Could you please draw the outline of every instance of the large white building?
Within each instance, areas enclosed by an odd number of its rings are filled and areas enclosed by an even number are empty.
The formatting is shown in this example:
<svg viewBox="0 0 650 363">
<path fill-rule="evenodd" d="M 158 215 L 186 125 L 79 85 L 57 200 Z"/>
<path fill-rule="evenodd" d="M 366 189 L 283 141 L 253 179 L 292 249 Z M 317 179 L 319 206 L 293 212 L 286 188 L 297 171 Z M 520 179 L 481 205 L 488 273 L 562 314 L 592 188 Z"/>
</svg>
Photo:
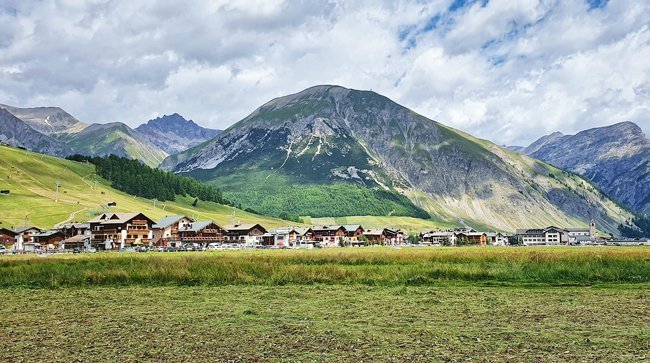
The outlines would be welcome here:
<svg viewBox="0 0 650 363">
<path fill-rule="evenodd" d="M 568 230 L 552 226 L 551 226 L 541 229 L 517 229 L 515 236 L 520 243 L 526 246 L 545 245 L 551 245 L 549 246 L 567 244 L 568 240 Z"/>
</svg>

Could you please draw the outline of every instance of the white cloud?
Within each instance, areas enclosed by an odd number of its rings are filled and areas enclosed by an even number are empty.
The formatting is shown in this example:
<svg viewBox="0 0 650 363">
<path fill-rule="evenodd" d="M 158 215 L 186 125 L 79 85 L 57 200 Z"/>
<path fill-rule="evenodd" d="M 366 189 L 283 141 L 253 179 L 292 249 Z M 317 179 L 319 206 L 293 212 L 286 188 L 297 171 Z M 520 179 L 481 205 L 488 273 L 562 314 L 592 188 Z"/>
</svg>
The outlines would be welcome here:
<svg viewBox="0 0 650 363">
<path fill-rule="evenodd" d="M 86 1 L 4 1 L 0 7 L 0 102 L 22 106 L 59 105 L 86 122 L 124 121 L 134 126 L 154 116 L 178 112 L 206 126 L 224 128 L 242 118 L 269 99 L 323 83 L 377 91 L 426 116 L 498 143 L 525 144 L 546 133 L 559 130 L 565 133 L 630 119 L 650 132 L 650 28 L 650 3 L 610 0 L 605 7 L 593 9 L 583 0 L 468 1 L 463 7 L 449 11 L 452 0 L 423 3 L 416 1 L 219 1 L 163 2 L 148 0 L 129 2 Z"/>
</svg>

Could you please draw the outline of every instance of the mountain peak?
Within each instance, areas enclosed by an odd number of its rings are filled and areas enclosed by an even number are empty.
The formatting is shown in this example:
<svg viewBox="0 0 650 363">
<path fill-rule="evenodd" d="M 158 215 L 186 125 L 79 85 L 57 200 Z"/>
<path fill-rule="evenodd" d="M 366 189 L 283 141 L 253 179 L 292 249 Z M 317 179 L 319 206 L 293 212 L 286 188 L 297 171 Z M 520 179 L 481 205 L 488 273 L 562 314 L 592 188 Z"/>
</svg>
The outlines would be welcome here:
<svg viewBox="0 0 650 363">
<path fill-rule="evenodd" d="M 60 107 L 44 107 L 22 108 L 1 104 L 0 108 L 3 108 L 15 116 L 23 121 L 36 130 L 47 135 L 66 133 L 78 132 L 88 126 L 74 117 Z"/>
<path fill-rule="evenodd" d="M 212 138 L 216 136 L 220 131 L 199 126 L 194 121 L 186 119 L 178 113 L 172 113 L 174 114 L 161 116 L 142 124 L 135 129 L 138 133 L 157 146 L 170 154 L 178 153 Z"/>
</svg>

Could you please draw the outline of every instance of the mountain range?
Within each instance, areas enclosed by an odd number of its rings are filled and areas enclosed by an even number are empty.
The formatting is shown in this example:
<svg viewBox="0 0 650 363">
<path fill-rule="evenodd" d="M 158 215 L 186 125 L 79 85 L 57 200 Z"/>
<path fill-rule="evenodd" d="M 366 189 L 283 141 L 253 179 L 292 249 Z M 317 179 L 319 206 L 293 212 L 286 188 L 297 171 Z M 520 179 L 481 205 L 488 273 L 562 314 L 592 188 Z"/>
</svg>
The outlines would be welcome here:
<svg viewBox="0 0 650 363">
<path fill-rule="evenodd" d="M 47 154 L 58 156 L 67 156 L 75 153 L 92 156 L 116 155 L 140 160 L 150 166 L 155 167 L 170 153 L 180 151 L 205 141 L 216 135 L 219 131 L 200 127 L 192 121 L 188 121 L 178 114 L 158 118 L 141 125 L 135 130 L 123 123 L 119 122 L 104 124 L 85 124 L 59 107 L 47 107 L 21 108 L 0 104 L 0 140 L 8 144 Z"/>
<path fill-rule="evenodd" d="M 644 134 L 639 126 L 631 122 L 622 122 L 610 126 L 594 128 L 582 131 L 574 135 L 565 135 L 559 132 L 555 132 L 539 139 L 520 151 L 526 154 L 560 168 L 574 172 L 591 181 L 605 192 L 630 209 L 640 214 L 650 214 L 650 141 Z"/>
<path fill-rule="evenodd" d="M 160 167 L 191 175 L 220 187 L 227 197 L 246 208 L 272 215 L 278 214 L 319 216 L 358 215 L 404 215 L 430 218 L 474 226 L 489 226 L 508 231 L 523 226 L 566 225 L 584 225 L 594 218 L 602 231 L 616 233 L 619 224 L 632 216 L 587 181 L 574 174 L 565 172 L 545 163 L 474 137 L 424 117 L 374 92 L 349 89 L 337 86 L 321 85 L 270 101 L 211 140 L 166 158 Z"/>
</svg>

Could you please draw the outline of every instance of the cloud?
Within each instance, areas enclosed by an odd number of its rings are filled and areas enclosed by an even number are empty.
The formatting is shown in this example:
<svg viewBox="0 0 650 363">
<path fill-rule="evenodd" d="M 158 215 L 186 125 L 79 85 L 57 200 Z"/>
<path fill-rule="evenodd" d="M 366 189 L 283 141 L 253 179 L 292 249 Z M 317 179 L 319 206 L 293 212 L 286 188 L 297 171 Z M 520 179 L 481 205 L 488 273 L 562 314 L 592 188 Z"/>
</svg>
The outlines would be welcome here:
<svg viewBox="0 0 650 363">
<path fill-rule="evenodd" d="M 86 122 L 124 121 L 134 126 L 155 116 L 177 112 L 209 127 L 226 128 L 269 99 L 323 83 L 377 91 L 426 116 L 498 143 L 525 145 L 543 134 L 558 130 L 568 133 L 630 119 L 650 132 L 650 31 L 648 24 L 650 5 L 645 2 L 567 0 L 481 1 L 352 1 L 193 1 L 182 3 L 147 0 L 132 2 L 92 1 L 6 1 L 0 8 L 0 101 L 20 106 L 59 105 Z"/>
</svg>

